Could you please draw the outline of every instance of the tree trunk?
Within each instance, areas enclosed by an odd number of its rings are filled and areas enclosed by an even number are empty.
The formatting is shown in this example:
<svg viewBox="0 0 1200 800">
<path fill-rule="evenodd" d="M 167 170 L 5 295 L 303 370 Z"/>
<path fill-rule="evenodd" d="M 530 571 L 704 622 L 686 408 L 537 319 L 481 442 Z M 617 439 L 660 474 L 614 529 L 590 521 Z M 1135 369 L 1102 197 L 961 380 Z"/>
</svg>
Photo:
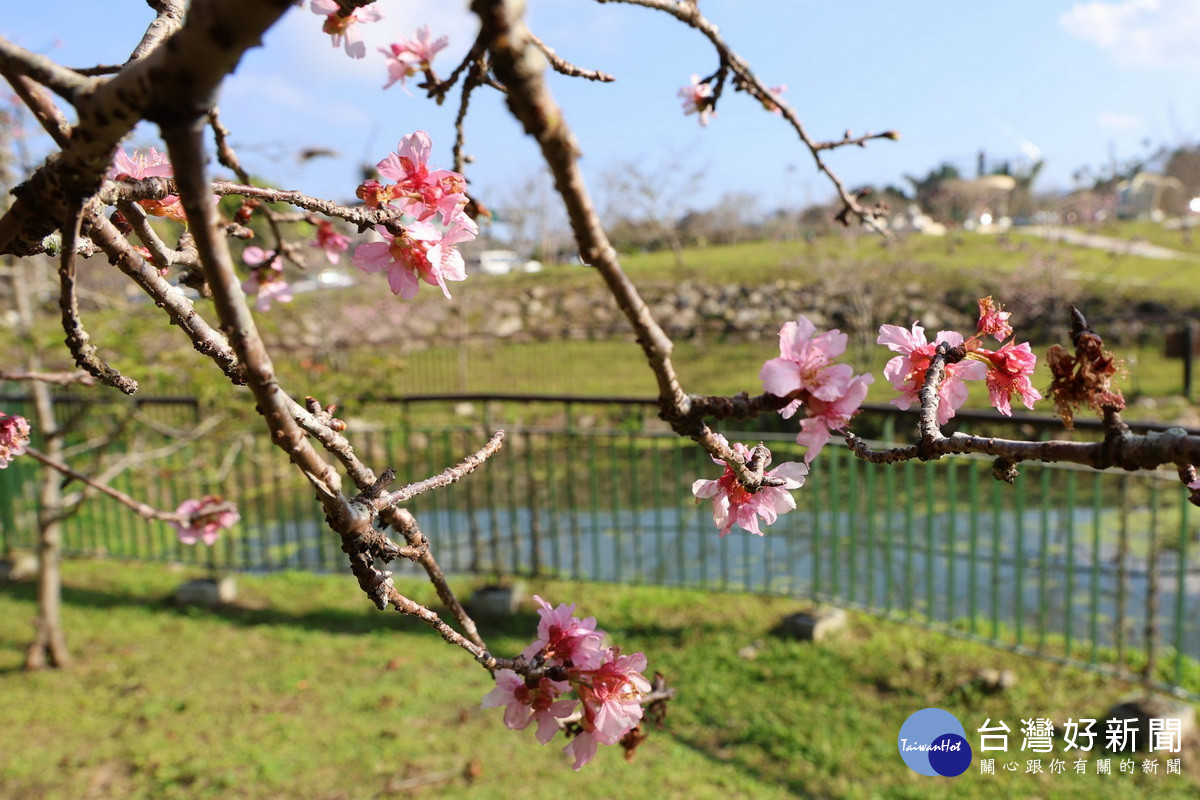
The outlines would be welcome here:
<svg viewBox="0 0 1200 800">
<path fill-rule="evenodd" d="M 60 518 L 61 494 L 57 473 L 43 468 L 41 476 L 39 526 L 38 614 L 36 619 L 34 640 L 27 650 L 25 666 L 29 671 L 51 667 L 64 668 L 69 666 L 70 658 L 61 621 L 61 576 L 60 572 L 62 523 Z"/>
<path fill-rule="evenodd" d="M 38 528 L 39 540 L 38 615 L 35 622 L 35 637 L 27 652 L 25 666 L 29 670 L 51 667 L 66 668 L 70 660 L 61 619 L 61 576 L 60 571 L 62 528 L 62 494 L 57 473 L 45 467 L 40 473 Z M 34 339 L 34 313 L 30 290 L 34 277 L 27 263 L 20 260 L 14 267 L 12 286 L 21 331 L 27 343 L 27 362 L 31 370 L 40 369 L 41 365 Z M 55 419 L 51 390 L 45 383 L 33 380 L 31 388 L 35 400 L 33 427 L 43 436 L 45 453 L 55 459 L 62 460 L 62 439 Z"/>
</svg>

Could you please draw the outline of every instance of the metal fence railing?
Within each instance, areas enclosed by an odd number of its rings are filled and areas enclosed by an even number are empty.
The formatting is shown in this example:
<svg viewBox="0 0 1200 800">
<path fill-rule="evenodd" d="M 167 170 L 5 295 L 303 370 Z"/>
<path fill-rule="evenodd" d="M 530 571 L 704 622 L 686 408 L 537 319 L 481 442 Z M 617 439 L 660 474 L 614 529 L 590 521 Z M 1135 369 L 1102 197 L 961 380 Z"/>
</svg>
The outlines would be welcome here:
<svg viewBox="0 0 1200 800">
<path fill-rule="evenodd" d="M 474 415 L 455 425 L 451 413 L 430 425 L 411 407 L 388 426 L 351 425 L 350 436 L 366 464 L 395 467 L 400 480 L 417 480 L 439 471 L 481 445 L 499 413 L 506 414 L 507 446 L 482 469 L 451 488 L 417 498 L 411 505 L 447 571 L 495 576 L 536 575 L 790 595 L 856 608 L 1056 659 L 1131 675 L 1144 671 L 1147 682 L 1195 695 L 1200 692 L 1200 570 L 1196 517 L 1174 473 L 1103 474 L 1066 466 L 1025 464 L 1014 487 L 993 481 L 988 460 L 964 457 L 886 467 L 856 460 L 845 449 L 829 446 L 817 460 L 804 488 L 794 493 L 799 507 L 758 537 L 740 533 L 719 539 L 707 503 L 696 505 L 689 490 L 694 479 L 718 477 L 719 470 L 698 447 L 662 429 L 642 403 L 598 404 L 565 397 L 514 413 L 485 398 L 474 398 Z M 204 439 L 185 450 L 129 470 L 116 485 L 159 507 L 173 508 L 185 497 L 217 493 L 238 503 L 243 520 L 212 549 L 182 546 L 168 526 L 142 522 L 102 497 L 87 503 L 65 524 L 67 554 L 199 563 L 223 570 L 344 570 L 340 544 L 325 528 L 311 491 L 264 435 L 244 433 Z M 35 463 L 19 458 L 0 474 L 0 546 L 29 548 L 35 543 Z M 725 431 L 731 439 L 768 442 L 777 462 L 802 456 L 791 433 Z M 888 422 L 861 424 L 888 439 Z"/>
</svg>

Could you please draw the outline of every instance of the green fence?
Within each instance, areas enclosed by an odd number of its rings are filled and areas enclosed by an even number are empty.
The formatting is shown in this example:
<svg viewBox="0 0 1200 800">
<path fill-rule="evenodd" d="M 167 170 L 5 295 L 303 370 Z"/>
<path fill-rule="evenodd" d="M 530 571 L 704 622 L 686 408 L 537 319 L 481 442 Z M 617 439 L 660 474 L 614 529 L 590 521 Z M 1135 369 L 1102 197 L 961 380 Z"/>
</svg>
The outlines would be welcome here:
<svg viewBox="0 0 1200 800">
<path fill-rule="evenodd" d="M 349 429 L 359 455 L 371 466 L 394 466 L 401 480 L 424 479 L 477 448 L 494 426 L 507 429 L 507 445 L 485 468 L 452 487 L 417 499 L 411 506 L 447 571 L 495 576 L 537 575 L 791 595 L 859 609 L 1053 658 L 1132 676 L 1193 696 L 1200 688 L 1200 582 L 1196 518 L 1174 473 L 1109 474 L 1060 466 L 1025 465 L 1015 487 L 993 481 L 988 460 L 963 457 L 885 467 L 859 461 L 837 446 L 825 448 L 803 489 L 794 493 L 799 507 L 758 537 L 739 532 L 719 538 L 707 503 L 696 505 L 689 490 L 694 479 L 718 477 L 720 470 L 698 447 L 667 432 L 643 403 L 599 404 L 576 400 L 514 405 L 478 398 L 454 415 L 442 404 L 391 406 L 391 422 L 372 429 L 370 408 Z M 169 526 L 145 523 L 103 497 L 88 502 L 65 525 L 65 550 L 70 554 L 209 564 L 217 570 L 344 570 L 339 541 L 325 528 L 311 491 L 263 434 L 236 434 L 207 439 L 122 474 L 115 485 L 159 507 L 172 508 L 189 495 L 220 494 L 239 503 L 243 521 L 213 548 L 181 546 Z M 29 548 L 35 543 L 35 463 L 19 458 L 0 474 L 0 545 Z M 767 442 L 778 461 L 800 459 L 792 434 L 762 430 L 729 439 Z M 144 449 L 162 445 L 184 419 L 142 433 Z M 856 421 L 856 427 L 887 439 L 894 416 Z M 179 418 L 197 410 L 156 410 Z"/>
</svg>

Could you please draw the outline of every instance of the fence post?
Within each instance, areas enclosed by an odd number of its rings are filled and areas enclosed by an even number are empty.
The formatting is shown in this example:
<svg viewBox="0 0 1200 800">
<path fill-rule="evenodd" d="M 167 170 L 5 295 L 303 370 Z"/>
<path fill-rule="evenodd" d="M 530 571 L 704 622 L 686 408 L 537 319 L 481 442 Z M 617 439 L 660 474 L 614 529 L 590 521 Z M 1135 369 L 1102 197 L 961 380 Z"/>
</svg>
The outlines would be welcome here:
<svg viewBox="0 0 1200 800">
<path fill-rule="evenodd" d="M 1183 392 L 1189 403 L 1193 398 L 1194 352 L 1197 331 L 1195 322 L 1188 321 L 1183 329 Z"/>
</svg>

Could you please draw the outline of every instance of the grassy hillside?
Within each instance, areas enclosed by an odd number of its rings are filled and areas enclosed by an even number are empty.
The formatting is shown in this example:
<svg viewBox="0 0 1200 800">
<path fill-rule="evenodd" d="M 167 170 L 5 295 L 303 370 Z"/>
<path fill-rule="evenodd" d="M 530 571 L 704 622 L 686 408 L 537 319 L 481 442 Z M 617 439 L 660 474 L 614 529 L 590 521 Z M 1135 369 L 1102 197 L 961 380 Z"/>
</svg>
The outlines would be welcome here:
<svg viewBox="0 0 1200 800">
<path fill-rule="evenodd" d="M 687 250 L 682 270 L 667 251 L 625 256 L 624 265 L 635 281 L 644 287 L 668 285 L 683 279 L 705 283 L 769 286 L 780 280 L 912 290 L 924 287 L 935 294 L 956 288 L 967 298 L 989 293 L 1017 304 L 1035 295 L 1119 307 L 1150 301 L 1168 309 L 1165 318 L 1178 320 L 1185 309 L 1200 307 L 1200 281 L 1193 279 L 1197 264 L 1118 255 L 1023 236 L 1018 233 L 1007 236 L 956 233 L 944 238 L 906 236 L 887 243 L 870 236 L 833 233 L 810 240 L 766 241 Z M 463 391 L 585 394 L 605 396 L 652 395 L 655 385 L 632 338 L 515 344 L 504 340 L 454 345 L 458 323 L 451 319 L 436 325 L 427 344 L 398 340 L 391 346 L 321 348 L 277 353 L 276 364 L 283 382 L 296 395 L 314 394 L 327 402 L 348 401 L 362 395 L 385 396 Z M 142 382 L 144 393 L 196 393 L 215 400 L 229 397 L 224 379 L 147 303 L 115 308 L 91 303 L 83 318 L 102 354 Z M 257 315 L 268 339 L 302 324 L 318 333 L 335 309 L 384 304 L 396 314 L 417 317 L 458 313 L 433 290 L 406 305 L 388 294 L 381 278 L 363 275 L 355 288 L 298 295 L 294 303 Z M 716 338 L 678 342 L 674 358 L 689 390 L 703 394 L 758 390 L 757 372 L 763 361 L 775 355 L 772 329 L 758 343 L 726 342 Z M 1193 423 L 1176 397 L 1182 392 L 1182 362 L 1163 359 L 1160 342 L 1117 348 L 1126 363 L 1125 390 L 1132 400 L 1150 398 L 1154 407 L 1133 409 L 1131 416 Z M 480 310 L 501 298 L 516 298 L 537 285 L 595 290 L 600 281 L 588 267 L 560 265 L 535 275 L 475 276 L 457 289 L 456 303 Z M 869 402 L 886 402 L 892 395 L 879 373 L 889 354 L 866 334 L 854 337 L 846 359 L 858 369 L 876 372 Z M 37 338 L 58 366 L 69 366 L 55 312 L 51 306 Z M 1102 230 L 1105 235 L 1147 239 L 1145 225 L 1126 223 Z M 0 344 L 16 354 L 22 349 L 9 332 L 0 330 Z M 199 300 L 200 311 L 211 315 L 211 305 Z"/>
<path fill-rule="evenodd" d="M 557 744 L 542 748 L 529 732 L 506 731 L 499 710 L 479 710 L 479 700 L 492 684 L 485 672 L 422 625 L 372 609 L 349 577 L 290 574 L 242 578 L 239 605 L 216 612 L 175 610 L 164 599 L 186 575 L 159 567 L 73 561 L 66 566 L 66 623 L 78 663 L 71 671 L 27 675 L 18 669 L 34 610 L 31 584 L 0 586 L 0 688 L 5 716 L 0 731 L 0 795 L 15 800 L 62 798 L 370 798 L 422 796 L 551 798 L 566 792 L 595 797 L 725 798 L 733 797 L 958 798 L 1027 797 L 1193 798 L 1199 789 L 1195 762 L 1186 753 L 1184 775 L 1167 775 L 1164 753 L 1156 775 L 1130 774 L 1099 775 L 1089 759 L 1086 774 L 1051 774 L 1027 775 L 1019 746 L 1021 717 L 1097 717 L 1132 688 L 1099 676 L 857 615 L 840 636 L 820 646 L 782 638 L 772 632 L 781 618 L 801 605 L 786 599 L 649 588 L 536 582 L 529 588 L 554 601 L 574 601 L 628 651 L 640 651 L 679 688 L 663 730 L 653 732 L 631 765 L 607 751 L 576 775 Z M 906 769 L 896 751 L 897 730 L 910 714 L 929 705 L 945 708 L 962 720 L 973 748 L 985 719 L 1003 719 L 1015 732 L 1007 755 L 997 753 L 996 775 L 980 775 L 978 763 L 955 780 L 922 777 Z M 485 633 L 496 652 L 514 653 L 532 639 L 537 617 L 527 611 L 509 622 L 486 624 Z M 1013 669 L 1019 681 L 1007 694 L 981 695 L 971 678 L 981 668 Z M 433 601 L 429 588 L 407 583 L 400 589 L 425 602 Z"/>
</svg>

